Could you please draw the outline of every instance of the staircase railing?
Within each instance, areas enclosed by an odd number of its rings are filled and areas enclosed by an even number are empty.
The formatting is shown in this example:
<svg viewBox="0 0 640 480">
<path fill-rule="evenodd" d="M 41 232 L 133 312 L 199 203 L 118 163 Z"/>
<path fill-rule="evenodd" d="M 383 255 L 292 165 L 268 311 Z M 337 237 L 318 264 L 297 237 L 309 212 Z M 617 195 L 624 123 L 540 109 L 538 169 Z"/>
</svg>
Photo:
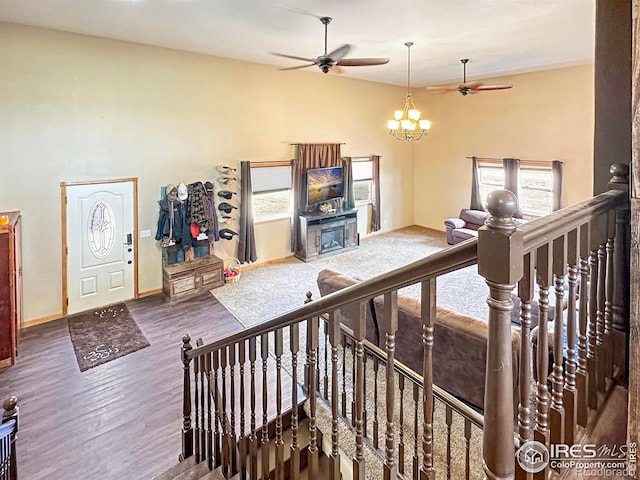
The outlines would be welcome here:
<svg viewBox="0 0 640 480">
<path fill-rule="evenodd" d="M 17 480 L 17 455 L 15 446 L 16 436 L 18 428 L 18 410 L 16 397 L 11 397 L 3 402 L 3 410 L 2 421 L 0 424 L 0 480 Z"/>
<path fill-rule="evenodd" d="M 308 464 L 309 478 L 318 478 L 319 451 L 322 447 L 318 430 L 318 415 L 320 344 L 320 317 L 326 318 L 331 351 L 331 429 L 331 446 L 328 452 L 331 478 L 340 479 L 340 462 L 338 361 L 341 345 L 340 308 L 350 304 L 359 313 L 353 323 L 353 376 L 352 421 L 355 431 L 355 445 L 351 460 L 354 478 L 365 479 L 366 415 L 365 369 L 366 305 L 373 297 L 383 297 L 382 333 L 385 340 L 383 371 L 384 399 L 379 426 L 384 446 L 382 477 L 389 480 L 402 474 L 397 451 L 403 447 L 404 433 L 396 435 L 396 416 L 404 406 L 396 401 L 398 368 L 395 353 L 395 337 L 398 326 L 398 289 L 414 284 L 420 284 L 423 357 L 422 392 L 415 401 L 422 418 L 414 418 L 415 444 L 422 443 L 413 455 L 413 478 L 434 478 L 435 472 L 433 454 L 435 442 L 442 443 L 447 439 L 434 439 L 434 398 L 441 399 L 433 385 L 432 357 L 436 311 L 436 279 L 443 274 L 475 264 L 489 287 L 489 313 L 482 456 L 487 479 L 527 478 L 527 471 L 515 468 L 515 446 L 537 438 L 545 444 L 567 440 L 575 441 L 592 412 L 601 406 L 608 381 L 625 366 L 625 358 L 613 355 L 614 331 L 625 331 L 628 319 L 624 304 L 624 279 L 617 286 L 613 281 L 627 269 L 624 212 L 627 202 L 625 171 L 619 168 L 611 185 L 614 190 L 518 227 L 512 219 L 516 206 L 512 192 L 498 191 L 488 201 L 490 217 L 479 236 L 392 271 L 319 298 L 295 310 L 208 345 L 193 348 L 188 335 L 183 338 L 182 357 L 184 368 L 182 458 L 196 454 L 197 461 L 207 461 L 210 468 L 221 464 L 227 477 L 237 471 L 250 479 L 266 478 L 273 470 L 275 479 L 284 479 L 286 468 L 291 478 L 299 478 L 302 460 Z M 515 417 L 511 351 L 511 295 L 516 286 L 521 305 L 521 351 L 518 413 Z M 536 295 L 538 308 L 536 403 L 529 402 L 533 351 L 530 326 Z M 295 380 L 305 385 L 308 396 L 308 447 L 301 448 L 297 406 L 302 396 Z M 557 319 L 565 309 L 568 325 L 558 320 L 549 336 L 549 288 L 553 285 L 555 289 Z M 548 390 L 549 337 L 552 337 L 553 355 L 552 396 Z M 289 439 L 285 447 L 283 413 L 292 408 Z M 564 280 L 568 270 L 568 307 L 564 307 Z M 306 352 L 305 370 L 298 366 L 302 345 Z M 268 446 L 271 435 L 275 438 L 274 447 Z M 463 414 L 466 407 L 454 405 Z M 466 417 L 473 424 L 473 412 Z"/>
<path fill-rule="evenodd" d="M 484 417 L 485 421 L 483 452 L 485 473 L 489 479 L 546 478 L 554 462 L 533 461 L 535 450 L 534 440 L 546 446 L 548 455 L 550 445 L 579 443 L 603 403 L 609 386 L 626 373 L 625 341 L 629 316 L 628 303 L 629 295 L 628 166 L 615 164 L 611 169 L 610 190 L 589 200 L 519 226 L 511 218 L 517 208 L 515 196 L 509 191 L 498 191 L 489 197 L 488 206 L 491 216 L 486 225 L 479 230 L 478 267 L 489 287 L 489 333 Z M 511 296 L 516 286 L 521 320 L 521 359 L 519 367 L 519 403 L 517 411 L 517 436 L 514 444 L 511 362 L 509 352 L 511 310 L 515 307 Z M 534 340 L 530 329 L 534 309 L 538 310 L 539 322 Z M 555 293 L 554 318 L 551 322 L 550 289 Z M 512 451 L 518 445 L 517 463 Z M 537 363 L 533 372 L 534 345 Z M 551 354 L 553 359 L 551 369 L 548 362 Z"/>
</svg>

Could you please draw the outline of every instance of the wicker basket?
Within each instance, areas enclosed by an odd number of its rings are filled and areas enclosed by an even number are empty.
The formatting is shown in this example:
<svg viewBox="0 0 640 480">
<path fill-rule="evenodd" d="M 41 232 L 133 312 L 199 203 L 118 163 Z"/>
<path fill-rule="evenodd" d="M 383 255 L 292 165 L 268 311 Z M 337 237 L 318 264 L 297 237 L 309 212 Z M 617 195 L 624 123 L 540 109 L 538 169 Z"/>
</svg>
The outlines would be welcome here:
<svg viewBox="0 0 640 480">
<path fill-rule="evenodd" d="M 225 283 L 234 283 L 239 280 L 241 276 L 241 272 L 240 263 L 238 259 L 234 258 L 229 258 L 224 261 L 224 267 L 225 273 L 224 275 Z M 238 272 L 234 277 L 227 276 L 226 271 L 227 269 L 231 269 Z"/>
</svg>

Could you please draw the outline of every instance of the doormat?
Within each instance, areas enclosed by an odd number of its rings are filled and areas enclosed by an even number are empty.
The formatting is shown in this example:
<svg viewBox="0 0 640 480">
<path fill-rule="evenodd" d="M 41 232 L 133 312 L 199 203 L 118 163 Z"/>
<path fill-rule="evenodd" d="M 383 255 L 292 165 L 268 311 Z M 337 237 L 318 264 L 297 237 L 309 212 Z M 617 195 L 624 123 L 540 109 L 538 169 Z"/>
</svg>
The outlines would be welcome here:
<svg viewBox="0 0 640 480">
<path fill-rule="evenodd" d="M 150 344 L 130 314 L 125 304 L 121 303 L 95 310 L 81 313 L 68 318 L 70 336 L 81 372 L 149 346 Z"/>
</svg>

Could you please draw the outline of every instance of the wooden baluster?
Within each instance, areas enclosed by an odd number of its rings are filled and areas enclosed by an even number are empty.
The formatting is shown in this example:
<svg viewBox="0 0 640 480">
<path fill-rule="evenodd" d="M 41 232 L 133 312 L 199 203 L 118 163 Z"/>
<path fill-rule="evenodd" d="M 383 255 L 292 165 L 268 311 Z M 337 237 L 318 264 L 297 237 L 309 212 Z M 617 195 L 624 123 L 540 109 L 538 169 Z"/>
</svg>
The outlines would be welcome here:
<svg viewBox="0 0 640 480">
<path fill-rule="evenodd" d="M 564 386 L 563 403 L 565 410 L 565 433 L 564 442 L 569 445 L 573 445 L 576 441 L 577 411 L 576 366 L 576 352 L 575 348 L 576 338 L 576 307 L 577 291 L 579 254 L 578 256 L 579 231 L 576 229 L 569 232 L 567 239 L 567 253 L 569 266 L 568 283 L 569 287 L 568 294 L 567 321 L 567 347 L 566 364 L 565 368 L 566 372 L 566 382 Z"/>
<path fill-rule="evenodd" d="M 325 326 L 327 329 L 329 340 L 331 347 L 331 402 L 332 418 L 331 441 L 332 446 L 329 458 L 330 465 L 329 470 L 329 478 L 332 480 L 337 480 L 341 479 L 340 468 L 339 437 L 338 436 L 338 417 L 339 413 L 338 396 L 338 374 L 337 369 L 340 344 L 340 329 L 341 315 L 339 310 L 329 314 L 327 322 Z"/>
<path fill-rule="evenodd" d="M 346 364 L 347 344 L 347 340 L 346 335 L 342 334 L 342 383 L 341 406 L 341 416 L 346 419 L 347 413 L 347 404 L 346 381 Z"/>
<path fill-rule="evenodd" d="M 383 323 L 386 334 L 386 340 L 385 344 L 387 356 L 386 375 L 386 424 L 385 447 L 385 461 L 383 466 L 384 480 L 395 480 L 397 477 L 397 468 L 394 457 L 395 444 L 394 433 L 394 410 L 395 400 L 394 396 L 395 388 L 394 386 L 395 382 L 394 378 L 395 336 L 397 329 L 397 291 L 384 294 L 384 312 Z"/>
<path fill-rule="evenodd" d="M 255 365 L 257 358 L 257 342 L 256 337 L 250 337 L 249 342 L 250 380 L 250 420 L 249 443 L 249 479 L 258 479 L 258 455 L 257 453 L 258 441 L 256 433 L 257 429 L 256 412 L 256 369 Z"/>
<path fill-rule="evenodd" d="M 245 435 L 245 372 L 246 350 L 246 340 L 241 340 L 238 344 L 239 371 L 240 377 L 239 381 L 240 391 L 239 395 L 240 403 L 239 435 L 240 435 L 238 442 L 239 454 L 239 464 L 240 478 L 245 479 L 247 475 L 247 439 Z"/>
<path fill-rule="evenodd" d="M 18 400 L 16 396 L 12 396 L 3 401 L 2 405 L 3 411 L 0 419 L 0 423 L 5 423 L 13 420 L 16 422 L 10 439 L 11 445 L 11 452 L 9 461 L 8 470 L 4 470 L 4 474 L 8 477 L 3 476 L 2 479 L 13 480 L 17 480 L 18 478 L 17 460 L 16 441 L 17 432 L 19 427 L 19 408 L 17 405 Z"/>
<path fill-rule="evenodd" d="M 614 254 L 614 283 L 612 303 L 612 330 L 613 358 L 615 369 L 624 381 L 628 380 L 627 363 L 627 333 L 629 329 L 630 275 L 630 219 L 629 202 L 628 200 L 616 210 Z M 629 194 L 629 166 L 625 164 L 613 164 L 610 169 L 612 176 L 608 186 L 608 190 L 622 190 Z"/>
<path fill-rule="evenodd" d="M 262 479 L 267 480 L 270 473 L 269 451 L 268 414 L 268 401 L 269 397 L 268 386 L 268 378 L 267 374 L 268 370 L 268 359 L 269 355 L 268 346 L 268 334 L 262 334 L 261 337 L 260 350 L 262 362 L 262 421 L 261 442 L 260 446 L 261 454 L 261 465 Z"/>
<path fill-rule="evenodd" d="M 537 380 L 536 403 L 536 427 L 534 431 L 534 440 L 546 445 L 549 443 L 549 399 L 548 380 L 549 358 L 548 331 L 549 293 L 549 287 L 552 281 L 552 265 L 551 244 L 546 244 L 536 249 L 536 278 L 539 288 L 539 319 L 537 343 Z M 533 477 L 537 480 L 547 479 L 549 468 L 547 467 Z"/>
<path fill-rule="evenodd" d="M 200 378 L 200 409 L 201 415 L 200 422 L 200 461 L 204 461 L 206 458 L 206 424 L 205 411 L 206 399 L 209 395 L 206 389 L 205 356 L 201 355 L 198 359 L 199 360 Z"/>
<path fill-rule="evenodd" d="M 306 361 L 304 367 L 304 379 L 303 388 L 306 394 L 308 392 L 309 378 L 309 359 L 308 355 L 309 351 L 309 338 L 307 338 L 306 352 L 307 356 L 306 357 Z M 312 301 L 312 292 L 307 290 L 306 294 L 306 298 L 303 304 L 306 304 Z"/>
<path fill-rule="evenodd" d="M 451 464 L 452 460 L 451 451 L 451 445 L 452 423 L 452 416 L 453 410 L 449 405 L 445 405 L 445 419 L 447 427 L 447 437 L 446 460 L 446 476 L 447 480 L 451 480 Z"/>
<path fill-rule="evenodd" d="M 420 396 L 420 388 L 418 384 L 414 383 L 413 386 L 413 396 L 414 422 L 413 441 L 414 445 L 412 461 L 413 459 L 413 465 L 412 476 L 413 480 L 419 480 L 420 472 L 420 466 L 419 451 L 418 447 L 420 442 L 420 437 L 418 416 Z"/>
<path fill-rule="evenodd" d="M 603 338 L 604 352 L 604 356 L 603 361 L 604 365 L 603 370 L 606 378 L 613 379 L 613 358 L 612 343 L 613 303 L 613 298 L 614 278 L 615 274 L 614 267 L 614 246 L 615 224 L 615 210 L 609 210 L 607 217 L 607 240 L 605 249 L 606 253 L 605 266 L 605 285 L 604 318 Z"/>
<path fill-rule="evenodd" d="M 364 386 L 365 381 L 364 372 L 364 340 L 366 336 L 366 305 L 365 301 L 358 302 L 357 316 L 354 320 L 354 332 L 355 340 L 354 351 L 355 355 L 354 368 L 355 374 L 354 397 L 355 397 L 354 406 L 355 413 L 354 418 L 354 424 L 356 435 L 356 449 L 355 456 L 353 460 L 353 478 L 357 480 L 365 480 L 365 466 L 363 454 L 363 430 Z"/>
<path fill-rule="evenodd" d="M 222 452 L 221 441 L 224 433 L 222 428 L 221 415 L 222 409 L 220 399 L 220 392 L 218 387 L 219 383 L 219 351 L 217 350 L 213 352 L 214 391 L 213 389 L 214 398 L 214 444 L 213 449 L 214 447 L 215 467 L 222 465 Z"/>
<path fill-rule="evenodd" d="M 206 387 L 207 411 L 207 425 L 205 439 L 206 449 L 205 451 L 209 470 L 212 470 L 214 466 L 213 449 L 212 442 L 213 444 L 212 429 L 213 422 L 212 419 L 212 386 L 211 381 L 212 359 L 212 353 L 210 352 L 205 355 L 205 365 Z"/>
<path fill-rule="evenodd" d="M 199 387 L 201 374 L 200 365 L 200 356 L 194 358 L 193 363 L 195 390 L 195 417 L 194 440 L 194 451 L 197 464 L 202 461 L 200 445 L 201 438 L 200 419 L 200 391 Z"/>
<path fill-rule="evenodd" d="M 374 408 L 373 433 L 373 444 L 375 449 L 379 449 L 379 432 L 378 409 L 378 383 L 379 361 L 377 357 L 374 357 L 373 361 L 374 379 Z"/>
<path fill-rule="evenodd" d="M 351 425 L 355 428 L 355 409 L 356 411 L 355 402 L 355 395 L 356 375 L 355 366 L 356 358 L 355 341 L 356 340 L 352 339 L 351 351 L 352 357 L 352 365 L 351 374 L 352 390 L 351 413 Z"/>
<path fill-rule="evenodd" d="M 308 347 L 309 369 L 309 408 L 310 412 L 309 425 L 308 469 L 309 473 L 309 478 L 318 478 L 318 471 L 319 453 L 318 448 L 316 419 L 317 399 L 317 386 L 318 382 L 317 377 L 317 357 L 319 329 L 319 322 L 318 317 L 313 317 L 307 320 L 307 333 Z"/>
<path fill-rule="evenodd" d="M 531 321 L 531 302 L 534 297 L 535 271 L 535 259 L 533 253 L 529 253 L 525 255 L 523 263 L 524 271 L 522 279 L 518 282 L 518 293 L 521 303 L 520 321 L 521 323 L 521 356 L 519 368 L 519 394 L 518 419 L 518 429 L 520 444 L 532 438 L 532 432 L 530 418 L 531 409 L 530 406 L 530 398 L 532 362 Z"/>
<path fill-rule="evenodd" d="M 231 467 L 231 455 L 229 438 L 230 436 L 230 428 L 227 411 L 227 349 L 228 348 L 224 347 L 219 350 L 220 355 L 221 385 L 220 411 L 222 435 L 222 470 L 225 478 L 229 478 L 232 474 L 230 467 Z"/>
<path fill-rule="evenodd" d="M 368 429 L 367 424 L 368 420 L 367 415 L 367 387 L 366 389 L 367 384 L 366 380 L 367 378 L 367 361 L 368 355 L 367 357 L 366 352 L 363 356 L 363 376 L 365 380 L 363 383 L 363 421 L 362 419 L 363 427 L 363 433 L 364 437 L 368 437 Z"/>
<path fill-rule="evenodd" d="M 245 427 L 244 422 L 244 363 L 246 359 L 245 340 L 241 340 L 238 344 L 238 358 L 240 365 L 240 436 L 237 441 L 237 444 L 234 440 L 234 451 L 236 451 L 238 456 L 238 461 L 234 463 L 240 472 L 240 478 L 246 478 L 247 468 L 247 440 L 244 434 Z M 233 392 L 231 395 L 235 398 Z M 234 439 L 235 437 L 235 428 L 234 430 Z M 235 347 L 233 349 L 235 352 Z"/>
<path fill-rule="evenodd" d="M 422 282 L 421 287 L 421 304 L 423 356 L 423 436 L 422 440 L 423 458 L 423 462 L 421 470 L 421 477 L 423 480 L 435 478 L 435 474 L 433 462 L 433 412 L 434 408 L 433 393 L 433 366 L 432 361 L 434 321 L 436 317 L 436 278 Z"/>
<path fill-rule="evenodd" d="M 589 224 L 581 225 L 579 234 L 580 246 L 580 274 L 579 297 L 578 324 L 578 361 L 576 378 L 577 402 L 577 423 L 583 427 L 587 426 L 588 418 L 587 397 L 588 387 L 587 364 L 587 336 L 588 314 L 588 300 L 589 290 L 588 286 L 589 276 L 589 247 L 590 235 Z"/>
<path fill-rule="evenodd" d="M 593 247 L 593 241 L 598 242 L 592 238 L 595 233 L 592 227 L 591 231 L 592 233 L 589 258 L 589 321 L 587 339 L 587 364 L 588 386 L 588 407 L 593 410 L 596 410 L 598 405 L 596 372 L 597 336 L 597 292 L 598 272 L 597 249 Z"/>
<path fill-rule="evenodd" d="M 231 475 L 235 474 L 238 470 L 238 460 L 235 415 L 235 376 L 236 354 L 236 346 L 234 343 L 233 345 L 229 345 L 228 350 L 230 373 L 230 398 L 229 402 L 230 408 L 230 429 L 229 439 L 230 453 Z"/>
<path fill-rule="evenodd" d="M 470 480 L 470 452 L 471 430 L 471 423 L 469 419 L 465 417 L 464 420 L 465 449 L 465 480 Z M 510 478 L 508 477 L 495 477 L 498 478 Z"/>
<path fill-rule="evenodd" d="M 404 390 L 405 384 L 404 377 L 401 373 L 398 377 L 398 386 L 400 395 L 399 418 L 399 431 L 398 454 L 398 470 L 399 474 L 404 475 L 405 471 L 404 466 L 404 453 L 405 448 L 404 439 Z"/>
<path fill-rule="evenodd" d="M 324 397 L 327 401 L 329 398 L 329 390 L 328 367 L 328 323 L 328 319 L 324 319 L 323 323 L 324 329 L 324 365 L 323 388 Z"/>
<path fill-rule="evenodd" d="M 555 277 L 555 307 L 554 330 L 554 359 L 552 377 L 552 398 L 550 412 L 550 442 L 554 444 L 564 443 L 564 414 L 563 395 L 564 373 L 563 365 L 564 345 L 563 303 L 564 293 L 564 277 L 566 273 L 567 256 L 566 239 L 564 235 L 555 239 L 553 243 L 553 270 Z"/>
<path fill-rule="evenodd" d="M 599 243 L 597 254 L 598 266 L 597 289 L 597 308 L 596 321 L 597 325 L 596 336 L 596 383 L 598 392 L 604 392 L 606 388 L 606 346 L 604 341 L 605 321 L 604 317 L 606 280 L 606 242 Z"/>
<path fill-rule="evenodd" d="M 276 358 L 276 412 L 275 435 L 275 448 L 276 452 L 275 459 L 275 480 L 284 480 L 285 476 L 284 451 L 283 431 L 282 408 L 282 355 L 284 350 L 283 341 L 283 332 L 281 328 L 275 331 L 274 351 Z"/>
<path fill-rule="evenodd" d="M 517 209 L 517 200 L 514 194 L 506 189 L 490 192 L 487 198 L 487 207 L 491 215 L 478 232 L 478 272 L 484 277 L 489 288 L 489 295 L 487 301 L 489 308 L 487 355 L 484 406 L 483 455 L 483 466 L 487 479 L 508 479 L 513 478 L 515 467 L 515 446 L 513 432 L 514 428 L 514 404 L 511 329 L 511 311 L 513 307 L 511 292 L 523 274 L 523 237 L 512 218 Z"/>
<path fill-rule="evenodd" d="M 532 362 L 531 323 L 531 302 L 534 297 L 535 269 L 535 261 L 533 253 L 529 253 L 524 256 L 523 266 L 524 270 L 523 277 L 518 283 L 518 293 L 521 303 L 520 314 L 521 332 L 519 376 L 518 432 L 520 446 L 532 438 L 530 398 Z M 515 479 L 525 479 L 529 476 L 521 467 L 516 461 Z"/>
<path fill-rule="evenodd" d="M 193 455 L 194 443 L 194 435 L 191 417 L 191 395 L 190 364 L 191 360 L 187 355 L 192 348 L 189 335 L 184 335 L 182 339 L 181 353 L 181 357 L 183 364 L 183 415 L 182 438 L 182 446 L 181 459 L 183 460 Z"/>
<path fill-rule="evenodd" d="M 292 401 L 291 427 L 290 466 L 290 478 L 297 479 L 300 473 L 300 450 L 298 442 L 298 400 L 297 377 L 297 357 L 299 349 L 299 324 L 297 323 L 290 326 L 290 348 L 292 359 L 292 376 L 294 384 L 292 386 Z"/>
</svg>

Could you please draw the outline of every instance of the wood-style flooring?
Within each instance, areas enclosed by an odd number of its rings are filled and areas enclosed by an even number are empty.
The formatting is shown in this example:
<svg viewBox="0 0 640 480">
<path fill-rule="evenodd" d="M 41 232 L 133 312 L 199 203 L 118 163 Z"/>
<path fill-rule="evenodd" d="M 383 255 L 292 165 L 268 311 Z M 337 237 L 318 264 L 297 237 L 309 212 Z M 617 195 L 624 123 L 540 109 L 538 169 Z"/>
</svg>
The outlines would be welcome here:
<svg viewBox="0 0 640 480">
<path fill-rule="evenodd" d="M 181 445 L 182 368 L 180 349 L 182 336 L 187 332 L 193 340 L 200 337 L 207 343 L 244 329 L 242 325 L 208 293 L 177 305 L 165 303 L 161 294 L 125 303 L 151 346 L 80 373 L 69 336 L 67 319 L 63 319 L 29 328 L 24 331 L 19 346 L 19 356 L 15 365 L 0 372 L 0 401 L 14 394 L 19 398 L 20 428 L 17 443 L 19 480 L 56 479 L 149 479 L 177 463 Z"/>
</svg>

